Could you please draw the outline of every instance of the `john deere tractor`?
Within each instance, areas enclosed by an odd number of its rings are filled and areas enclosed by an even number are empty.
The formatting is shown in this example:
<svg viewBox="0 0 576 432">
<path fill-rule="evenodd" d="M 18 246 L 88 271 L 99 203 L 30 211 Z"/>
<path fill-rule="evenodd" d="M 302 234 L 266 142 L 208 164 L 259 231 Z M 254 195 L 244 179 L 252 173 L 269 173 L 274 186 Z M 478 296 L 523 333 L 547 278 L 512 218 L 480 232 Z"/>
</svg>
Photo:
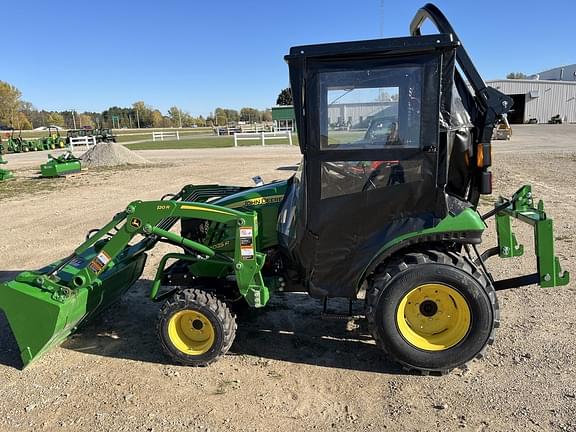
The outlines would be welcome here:
<svg viewBox="0 0 576 432">
<path fill-rule="evenodd" d="M 48 136 L 39 139 L 38 142 L 42 150 L 47 150 L 64 148 L 66 145 L 66 138 L 62 137 L 58 128 L 50 126 L 48 128 Z"/>
<path fill-rule="evenodd" d="M 156 201 L 134 201 L 102 228 L 90 232 L 85 242 L 69 255 L 39 270 L 23 272 L 15 279 L 0 285 L 0 303 L 18 343 L 24 366 L 65 338 L 133 285 L 143 271 L 148 251 L 161 241 L 176 248 L 159 261 L 149 297 L 160 304 L 157 326 L 159 344 L 173 361 L 190 366 L 209 365 L 230 349 L 236 334 L 235 304 L 263 308 L 275 292 L 304 292 L 325 302 L 335 298 L 363 301 L 369 328 L 378 345 L 392 359 L 413 371 L 443 373 L 479 357 L 493 340 L 500 316 L 496 291 L 525 285 L 560 286 L 570 282 L 554 253 L 553 227 L 541 201 L 536 205 L 529 185 L 523 186 L 510 198 L 500 198 L 492 210 L 480 215 L 477 208 L 480 196 L 492 193 L 491 138 L 496 120 L 511 108 L 513 100 L 484 83 L 447 19 L 430 3 L 419 10 L 411 24 L 409 37 L 293 47 L 287 55 L 302 161 L 292 178 L 255 187 L 208 185 L 187 185 L 179 192 Z M 534 231 L 537 264 L 534 273 L 496 281 L 486 263 L 491 256 L 509 260 L 524 253 L 511 228 L 511 220 L 530 224 Z M 478 248 L 490 218 L 495 216 L 498 244 L 480 252 Z M 427 19 L 439 29 L 437 34 L 421 35 L 421 27 Z"/>
</svg>

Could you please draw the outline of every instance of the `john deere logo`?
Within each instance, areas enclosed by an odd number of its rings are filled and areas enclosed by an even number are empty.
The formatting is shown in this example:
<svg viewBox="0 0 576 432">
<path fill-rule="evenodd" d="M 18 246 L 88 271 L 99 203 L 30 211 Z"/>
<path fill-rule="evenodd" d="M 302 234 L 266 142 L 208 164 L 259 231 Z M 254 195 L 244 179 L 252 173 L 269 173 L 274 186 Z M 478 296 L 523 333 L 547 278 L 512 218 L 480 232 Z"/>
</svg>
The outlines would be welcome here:
<svg viewBox="0 0 576 432">
<path fill-rule="evenodd" d="M 141 226 L 141 220 L 136 218 L 132 218 L 130 224 L 132 227 L 136 228 L 140 228 Z"/>
</svg>

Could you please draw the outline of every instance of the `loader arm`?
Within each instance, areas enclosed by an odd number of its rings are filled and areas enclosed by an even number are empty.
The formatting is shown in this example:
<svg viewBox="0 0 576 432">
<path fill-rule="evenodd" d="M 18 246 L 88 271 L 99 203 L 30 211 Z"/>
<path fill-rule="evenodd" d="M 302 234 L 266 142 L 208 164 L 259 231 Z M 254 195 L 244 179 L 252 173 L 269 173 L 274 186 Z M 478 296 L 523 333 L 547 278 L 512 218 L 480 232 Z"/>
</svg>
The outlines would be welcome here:
<svg viewBox="0 0 576 432">
<path fill-rule="evenodd" d="M 266 256 L 255 250 L 258 228 L 257 214 L 253 212 L 243 212 L 219 206 L 198 202 L 160 200 L 160 201 L 133 201 L 123 212 L 116 214 L 110 222 L 91 236 L 69 256 L 40 270 L 23 272 L 12 281 L 0 284 L 0 309 L 5 313 L 20 350 L 22 361 L 25 366 L 51 347 L 60 343 L 82 323 L 121 296 L 141 276 L 146 258 L 145 252 L 154 247 L 160 239 L 184 248 L 188 254 L 195 254 L 199 260 L 208 260 L 216 255 L 211 248 L 169 231 L 176 221 L 182 218 L 203 219 L 237 226 L 234 257 L 223 257 L 233 270 L 238 288 L 247 298 L 256 299 L 260 307 L 267 302 L 269 295 L 260 272 Z M 142 240 L 134 244 L 130 243 L 138 236 L 143 236 Z"/>
</svg>

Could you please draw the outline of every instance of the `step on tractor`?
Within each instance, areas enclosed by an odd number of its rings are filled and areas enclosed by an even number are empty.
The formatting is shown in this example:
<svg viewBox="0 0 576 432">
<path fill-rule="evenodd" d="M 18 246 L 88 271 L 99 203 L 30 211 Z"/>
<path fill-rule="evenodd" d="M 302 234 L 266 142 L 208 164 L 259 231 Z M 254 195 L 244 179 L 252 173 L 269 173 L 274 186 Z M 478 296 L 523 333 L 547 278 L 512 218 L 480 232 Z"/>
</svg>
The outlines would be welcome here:
<svg viewBox="0 0 576 432">
<path fill-rule="evenodd" d="M 478 211 L 479 196 L 492 193 L 491 138 L 496 120 L 513 106 L 511 98 L 485 85 L 449 22 L 435 6 L 428 4 L 416 12 L 408 37 L 293 47 L 287 56 L 302 161 L 293 177 L 255 187 L 208 185 L 189 185 L 156 201 L 134 201 L 102 228 L 90 231 L 85 242 L 66 257 L 35 271 L 26 271 L 0 286 L 0 308 L 5 313 L 25 366 L 56 345 L 130 288 L 141 277 L 148 252 L 161 241 L 176 248 L 160 259 L 150 289 L 150 300 L 160 303 L 157 325 L 159 344 L 172 361 L 189 366 L 206 366 L 230 350 L 237 331 L 236 306 L 265 307 L 272 295 L 281 292 L 304 292 L 323 302 L 338 298 L 363 302 L 367 324 L 378 346 L 393 360 L 409 370 L 441 374 L 481 356 L 492 341 L 501 318 L 496 291 L 527 285 L 560 286 L 570 282 L 554 252 L 553 225 L 541 202 L 536 203 L 529 185 L 522 186 L 511 198 L 500 198 L 491 210 L 481 215 Z M 512 220 L 533 226 L 537 267 L 533 273 L 496 281 L 486 263 L 491 256 L 509 260 L 525 252 L 512 230 Z M 495 217 L 498 245 L 478 250 L 490 217 Z M 437 27 L 437 34 L 421 35 L 422 24 L 429 21 Z"/>
</svg>

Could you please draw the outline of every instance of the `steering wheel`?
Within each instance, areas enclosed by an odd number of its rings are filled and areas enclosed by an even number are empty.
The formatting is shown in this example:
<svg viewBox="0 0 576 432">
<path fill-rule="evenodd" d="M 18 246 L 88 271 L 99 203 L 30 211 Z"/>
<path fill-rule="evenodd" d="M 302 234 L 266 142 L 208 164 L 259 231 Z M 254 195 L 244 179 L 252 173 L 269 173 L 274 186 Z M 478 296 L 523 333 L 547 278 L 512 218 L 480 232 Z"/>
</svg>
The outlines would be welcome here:
<svg viewBox="0 0 576 432">
<path fill-rule="evenodd" d="M 384 169 L 391 169 L 390 175 L 387 177 L 386 187 L 405 183 L 404 169 L 398 161 L 394 165 L 390 165 L 390 161 L 383 161 L 375 168 L 374 168 L 368 177 L 362 189 L 363 192 L 369 190 L 376 189 L 379 187 L 384 187 L 378 185 L 377 178 L 383 174 Z"/>
</svg>

